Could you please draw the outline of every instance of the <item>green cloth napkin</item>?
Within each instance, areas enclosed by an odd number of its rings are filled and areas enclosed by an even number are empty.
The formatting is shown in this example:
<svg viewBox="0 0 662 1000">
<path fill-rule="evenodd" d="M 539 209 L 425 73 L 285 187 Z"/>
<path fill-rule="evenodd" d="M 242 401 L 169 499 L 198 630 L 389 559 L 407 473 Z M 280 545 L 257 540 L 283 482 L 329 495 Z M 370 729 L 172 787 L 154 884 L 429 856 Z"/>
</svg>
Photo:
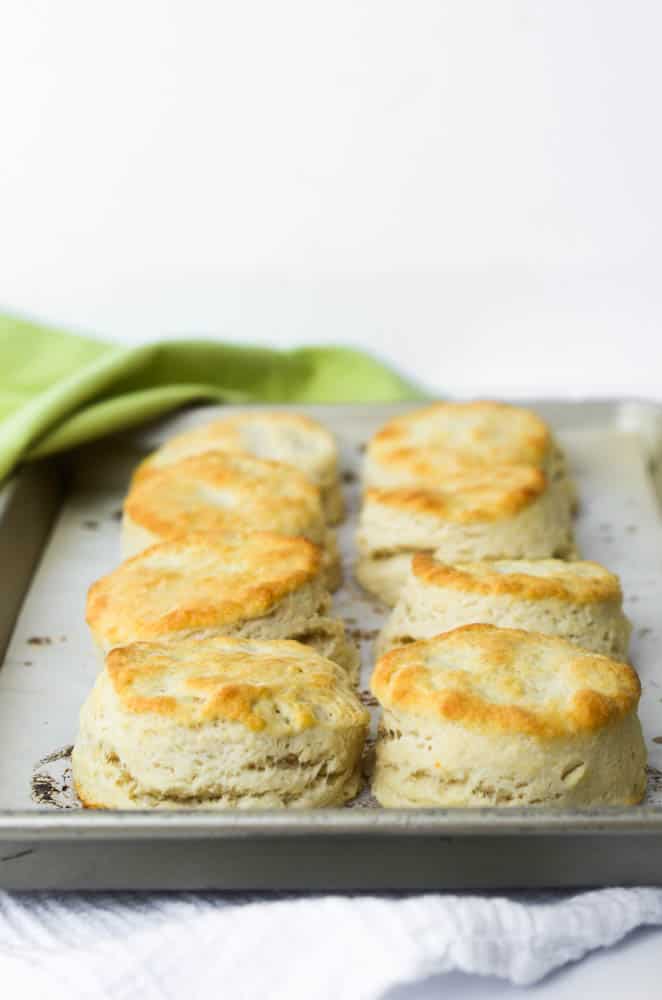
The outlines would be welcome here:
<svg viewBox="0 0 662 1000">
<path fill-rule="evenodd" d="M 207 340 L 170 341 L 129 348 L 51 329 L 10 315 L 0 315 L 0 481 L 21 461 L 62 451 L 111 432 L 129 428 L 193 401 L 240 402 L 382 402 L 425 398 L 422 392 L 385 366 L 361 351 L 338 347 L 309 347 L 284 352 L 260 347 L 243 347 Z"/>
</svg>

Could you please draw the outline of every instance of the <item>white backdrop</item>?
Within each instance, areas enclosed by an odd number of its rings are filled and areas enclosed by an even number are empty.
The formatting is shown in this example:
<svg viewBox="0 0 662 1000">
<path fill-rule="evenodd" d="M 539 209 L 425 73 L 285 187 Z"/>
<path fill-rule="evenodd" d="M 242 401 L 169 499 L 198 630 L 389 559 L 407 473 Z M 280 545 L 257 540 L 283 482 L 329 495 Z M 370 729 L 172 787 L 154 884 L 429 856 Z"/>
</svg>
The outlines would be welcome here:
<svg viewBox="0 0 662 1000">
<path fill-rule="evenodd" d="M 662 142 L 660 131 L 662 6 L 655 0 L 455 0 L 317 0 L 118 0 L 108 4 L 87 0 L 25 1 L 3 5 L 0 17 L 0 305 L 91 332 L 126 338 L 202 334 L 285 345 L 316 341 L 362 344 L 382 353 L 430 384 L 454 393 L 635 393 L 662 396 Z"/>
</svg>

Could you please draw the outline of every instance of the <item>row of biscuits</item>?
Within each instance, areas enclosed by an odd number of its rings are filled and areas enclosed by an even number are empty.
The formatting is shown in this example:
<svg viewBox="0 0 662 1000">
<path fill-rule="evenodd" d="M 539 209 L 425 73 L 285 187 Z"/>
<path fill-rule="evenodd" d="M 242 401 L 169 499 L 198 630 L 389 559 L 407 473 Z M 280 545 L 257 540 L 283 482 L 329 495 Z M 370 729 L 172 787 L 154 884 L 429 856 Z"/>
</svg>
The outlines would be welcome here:
<svg viewBox="0 0 662 1000">
<path fill-rule="evenodd" d="M 340 564 L 331 523 L 343 516 L 335 440 L 318 423 L 295 414 L 254 412 L 220 420 L 170 440 L 136 469 L 124 506 L 121 565 L 89 588 L 86 617 L 104 666 L 81 712 L 79 733 L 72 756 L 75 787 L 84 806 L 102 808 L 206 808 L 307 807 L 340 804 L 355 795 L 360 785 L 360 762 L 369 719 L 356 694 L 359 656 L 341 621 L 332 617 L 329 590 L 340 582 Z"/>
<path fill-rule="evenodd" d="M 576 499 L 562 452 L 542 420 L 525 409 L 489 402 L 435 404 L 390 421 L 369 442 L 364 463 L 364 500 L 359 523 L 357 576 L 363 587 L 394 608 L 376 640 L 377 663 L 370 686 L 382 709 L 373 782 L 375 797 L 385 806 L 588 805 L 640 802 L 645 790 L 645 748 L 636 712 L 641 688 L 635 671 L 625 663 L 631 626 L 623 613 L 620 581 L 604 567 L 577 559 L 571 521 Z"/>
<path fill-rule="evenodd" d="M 124 507 L 123 564 L 90 588 L 86 616 L 105 665 L 83 709 L 73 759 L 75 786 L 84 805 L 109 808 L 248 808 L 325 806 L 343 803 L 356 794 L 368 718 L 355 693 L 359 657 L 341 622 L 332 616 L 329 589 L 339 585 L 340 566 L 332 528 L 342 511 L 334 440 L 318 423 L 293 415 L 258 412 L 224 419 L 169 441 L 136 469 Z M 627 644 L 628 625 L 621 612 L 619 583 L 610 573 L 555 559 L 442 564 L 422 545 L 412 560 L 411 532 L 399 554 L 407 563 L 400 600 L 382 634 L 371 686 L 383 709 L 373 789 L 382 805 L 598 804 L 638 801 L 643 793 L 643 747 L 637 715 L 638 681 L 631 668 L 555 638 L 502 626 L 511 624 L 555 633 L 546 621 L 569 623 L 564 634 L 576 643 L 601 631 L 604 644 Z M 484 403 L 469 438 L 487 441 L 510 461 L 488 484 L 478 447 L 445 459 L 465 488 L 470 473 L 477 493 L 457 504 L 452 498 L 455 484 L 445 479 L 446 511 L 471 510 L 466 535 L 476 523 L 481 544 L 490 546 L 490 523 L 502 521 L 495 537 L 515 538 L 523 522 L 537 539 L 558 514 L 558 554 L 572 554 L 572 491 L 559 449 L 543 434 L 536 437 L 525 411 Z M 462 613 L 490 624 L 457 628 Z M 518 492 L 528 481 L 536 486 L 528 506 Z M 436 492 L 425 486 L 390 487 L 395 492 Z M 486 418 L 493 406 L 501 422 L 495 431 Z M 504 419 L 518 428 L 518 453 Z M 526 619 L 527 601 L 539 614 L 535 622 Z M 530 507 L 535 514 L 509 525 Z M 537 453 L 538 465 L 525 465 Z"/>
</svg>

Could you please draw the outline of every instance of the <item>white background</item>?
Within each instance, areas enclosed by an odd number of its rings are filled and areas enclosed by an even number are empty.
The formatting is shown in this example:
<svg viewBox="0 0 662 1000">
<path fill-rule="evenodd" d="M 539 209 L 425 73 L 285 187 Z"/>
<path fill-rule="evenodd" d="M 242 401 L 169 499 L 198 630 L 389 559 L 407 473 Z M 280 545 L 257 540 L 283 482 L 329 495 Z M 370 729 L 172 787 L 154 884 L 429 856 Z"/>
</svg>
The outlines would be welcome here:
<svg viewBox="0 0 662 1000">
<path fill-rule="evenodd" d="M 662 5 L 654 0 L 454 0 L 277 0 L 139 0 L 59 0 L 2 4 L 0 18 L 0 305 L 83 330 L 122 338 L 198 334 L 285 345 L 316 341 L 361 344 L 381 353 L 429 385 L 450 393 L 662 395 L 662 140 L 660 136 Z"/>
<path fill-rule="evenodd" d="M 341 342 L 369 347 L 437 390 L 453 393 L 596 395 L 618 393 L 662 397 L 662 142 L 660 129 L 662 4 L 648 0 L 455 0 L 279 0 L 94 2 L 90 0 L 22 1 L 0 7 L 0 306 L 74 328 L 130 341 L 197 334 L 286 346 L 312 342 Z M 648 931 L 551 979 L 533 993 L 542 997 L 653 997 L 662 968 L 660 933 Z M 432 982 L 425 996 L 521 996 L 526 992 L 493 982 L 451 975 Z"/>
</svg>

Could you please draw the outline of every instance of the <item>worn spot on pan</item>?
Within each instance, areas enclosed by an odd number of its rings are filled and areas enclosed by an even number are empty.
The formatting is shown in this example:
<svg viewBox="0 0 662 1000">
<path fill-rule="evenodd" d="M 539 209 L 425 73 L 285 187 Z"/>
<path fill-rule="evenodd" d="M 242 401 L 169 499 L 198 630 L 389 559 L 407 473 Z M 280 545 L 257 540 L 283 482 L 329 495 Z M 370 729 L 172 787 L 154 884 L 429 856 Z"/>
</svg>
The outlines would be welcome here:
<svg viewBox="0 0 662 1000">
<path fill-rule="evenodd" d="M 98 530 L 99 526 L 99 522 L 95 520 L 86 520 L 82 522 L 83 528 L 87 530 L 94 531 Z"/>
<path fill-rule="evenodd" d="M 650 766 L 646 768 L 648 780 L 648 794 L 653 793 L 653 794 L 662 792 L 662 771 L 657 768 Z"/>
<path fill-rule="evenodd" d="M 64 809 L 71 809 L 80 807 L 73 788 L 71 766 L 71 754 L 73 747 L 69 745 L 58 749 L 42 758 L 35 764 L 31 781 L 31 796 L 34 803 L 41 806 L 49 806 Z"/>
<path fill-rule="evenodd" d="M 56 762 L 61 760 L 70 758 L 73 749 L 73 745 L 68 745 L 50 753 L 42 758 L 36 763 L 35 767 L 39 767 Z"/>
<path fill-rule="evenodd" d="M 121 508 L 113 510 L 110 516 L 112 521 L 118 521 L 118 522 L 122 520 L 123 512 Z"/>
<path fill-rule="evenodd" d="M 53 640 L 47 636 L 32 636 L 27 639 L 27 644 L 36 646 L 51 645 Z"/>
<path fill-rule="evenodd" d="M 357 809 L 368 809 L 379 808 L 379 805 L 377 801 L 367 789 L 359 797 L 350 804 L 351 807 Z"/>
<path fill-rule="evenodd" d="M 370 787 L 372 775 L 374 771 L 375 761 L 375 747 L 376 741 L 374 737 L 368 737 L 365 744 L 361 761 L 361 773 L 363 781 L 363 787 L 357 799 L 352 803 L 352 807 L 367 808 L 373 808 L 378 807 L 378 804 L 372 795 Z"/>
<path fill-rule="evenodd" d="M 359 641 L 362 640 L 367 640 L 369 641 L 375 639 L 378 633 L 378 629 L 364 629 L 351 627 L 347 629 L 348 634 L 354 639 Z"/>
<path fill-rule="evenodd" d="M 3 856 L 0 856 L 0 862 L 5 862 L 19 859 L 32 854 L 35 852 L 35 848 L 26 848 L 26 849 L 19 851 L 15 853 Z"/>
</svg>

